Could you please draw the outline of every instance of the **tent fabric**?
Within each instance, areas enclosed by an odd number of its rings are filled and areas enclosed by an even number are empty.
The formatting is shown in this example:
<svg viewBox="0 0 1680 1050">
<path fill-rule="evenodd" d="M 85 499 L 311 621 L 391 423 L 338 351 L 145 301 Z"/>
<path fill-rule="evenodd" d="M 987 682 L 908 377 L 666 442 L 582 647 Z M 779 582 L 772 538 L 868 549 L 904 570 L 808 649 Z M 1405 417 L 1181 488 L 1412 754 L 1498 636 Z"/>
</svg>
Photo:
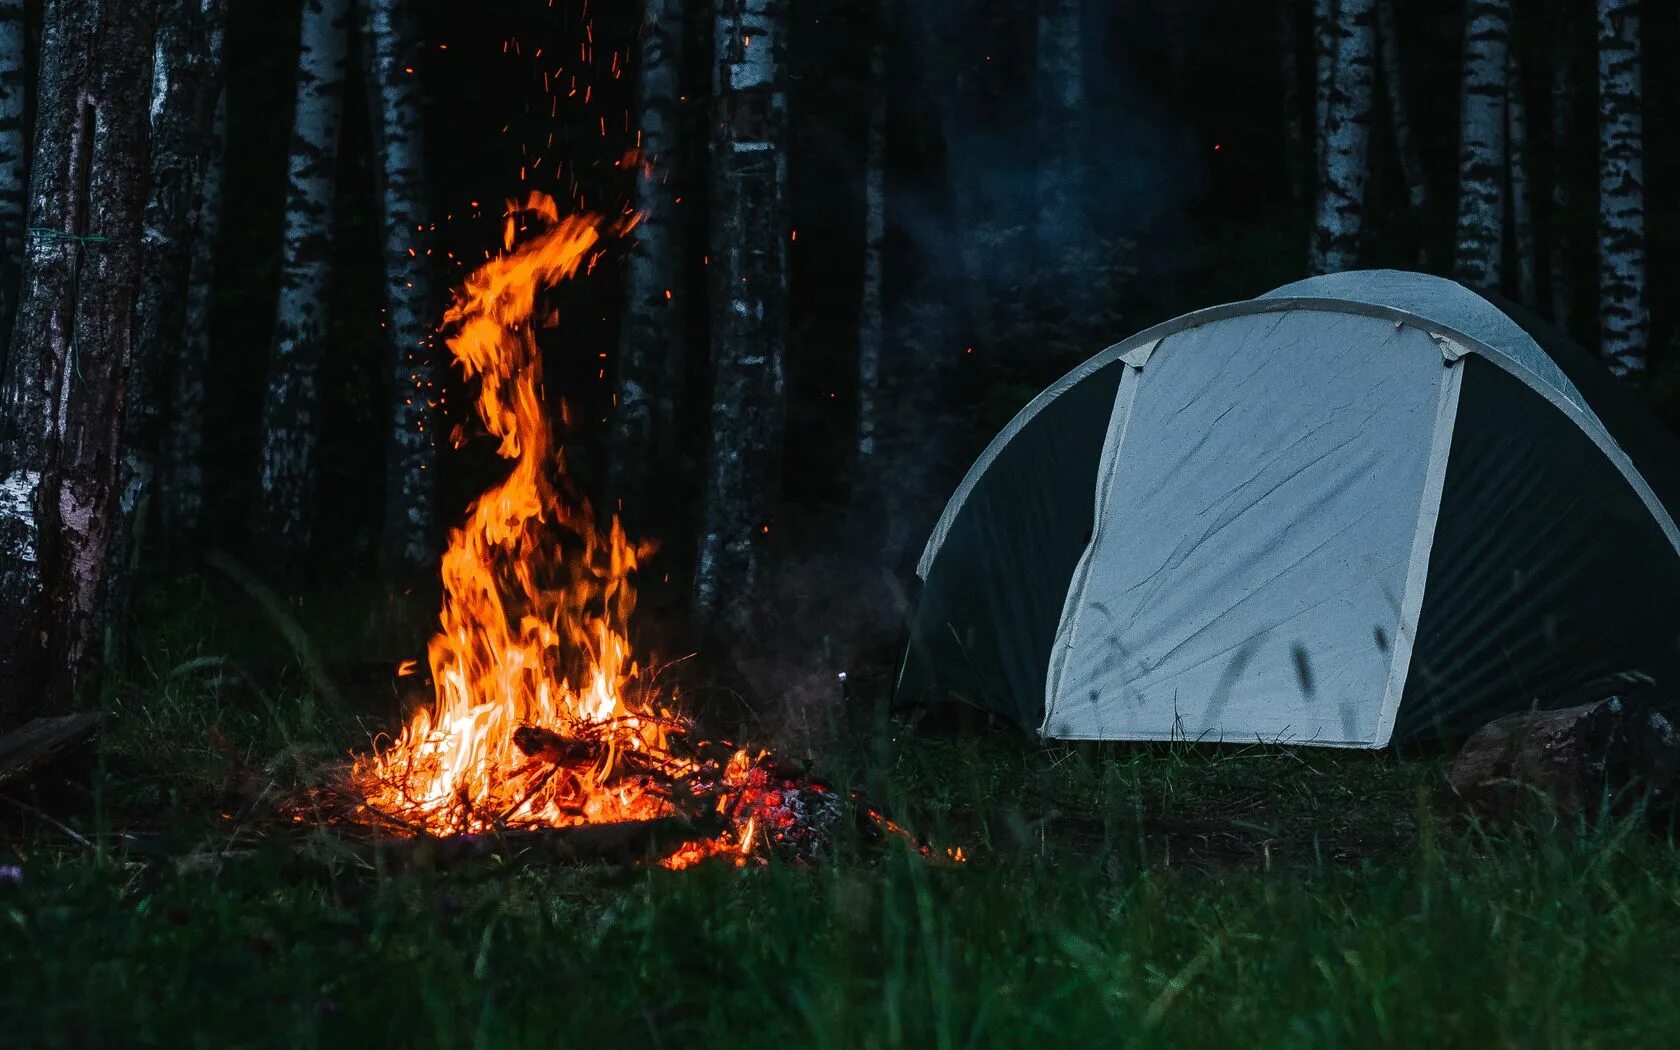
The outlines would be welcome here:
<svg viewBox="0 0 1680 1050">
<path fill-rule="evenodd" d="M 1372 747 L 1418 733 L 1468 730 L 1493 713 L 1602 670 L 1662 669 L 1680 660 L 1676 614 L 1662 598 L 1680 581 L 1680 536 L 1673 519 L 1679 473 L 1673 440 L 1584 354 L 1450 281 L 1388 270 L 1314 277 L 1249 301 L 1189 313 L 1108 348 L 1035 398 L 987 448 L 948 504 L 917 568 L 924 583 L 897 692 L 901 703 L 955 696 L 1056 737 L 1282 739 Z"/>
</svg>

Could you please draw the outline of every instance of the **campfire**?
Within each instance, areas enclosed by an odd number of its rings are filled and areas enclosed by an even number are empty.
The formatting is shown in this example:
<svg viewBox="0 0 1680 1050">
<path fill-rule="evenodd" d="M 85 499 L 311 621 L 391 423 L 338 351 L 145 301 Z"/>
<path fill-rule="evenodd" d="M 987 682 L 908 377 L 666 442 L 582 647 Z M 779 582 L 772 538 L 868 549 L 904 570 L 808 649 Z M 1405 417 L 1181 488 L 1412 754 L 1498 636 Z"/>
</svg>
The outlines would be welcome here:
<svg viewBox="0 0 1680 1050">
<path fill-rule="evenodd" d="M 470 275 L 443 317 L 448 346 L 467 379 L 477 383 L 476 412 L 512 469 L 473 503 L 464 524 L 452 531 L 441 565 L 443 597 L 439 629 L 427 648 L 434 702 L 415 712 L 399 736 L 354 763 L 350 774 L 363 819 L 420 836 L 512 834 L 595 825 L 675 826 L 686 831 L 662 861 L 681 868 L 713 855 L 732 855 L 740 864 L 778 850 L 809 858 L 830 838 L 844 805 L 828 788 L 780 765 L 767 751 L 703 740 L 632 654 L 626 629 L 635 605 L 634 574 L 652 547 L 630 541 L 615 518 L 603 535 L 587 500 L 571 485 L 544 406 L 537 314 L 541 292 L 590 265 L 600 252 L 601 219 L 560 215 L 550 197 L 535 195 L 508 209 L 503 252 Z M 867 821 L 886 833 L 903 833 L 867 809 Z"/>
</svg>

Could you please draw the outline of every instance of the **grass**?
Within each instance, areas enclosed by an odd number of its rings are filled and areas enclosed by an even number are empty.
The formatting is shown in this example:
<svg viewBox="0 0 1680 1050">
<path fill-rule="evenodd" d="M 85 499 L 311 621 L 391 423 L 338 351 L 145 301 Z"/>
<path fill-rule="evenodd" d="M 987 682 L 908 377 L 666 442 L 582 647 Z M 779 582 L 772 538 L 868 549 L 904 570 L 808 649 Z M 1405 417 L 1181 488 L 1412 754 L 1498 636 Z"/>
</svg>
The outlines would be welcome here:
<svg viewBox="0 0 1680 1050">
<path fill-rule="evenodd" d="M 251 776 L 284 784 L 289 771 L 366 739 L 366 726 L 314 692 L 304 672 L 258 674 L 181 636 L 153 648 L 143 689 L 116 691 L 100 756 L 34 798 L 95 843 L 90 850 L 40 822 L 9 813 L 3 830 L 22 880 L 0 879 L 0 995 L 8 1045 L 635 1045 L 896 1046 L 1366 1044 L 1667 1045 L 1680 1019 L 1680 852 L 1635 821 L 1561 827 L 1538 820 L 1495 833 L 1461 819 L 1443 794 L 1440 756 L 1198 748 L 1044 749 L 1003 737 L 891 736 L 833 754 L 834 768 L 940 844 L 962 844 L 971 861 L 954 869 L 844 843 L 819 866 L 671 871 L 498 867 L 390 876 L 342 867 L 301 880 L 276 854 L 196 875 L 123 847 L 116 831 L 146 830 L 177 855 L 223 844 L 240 831 L 220 815 Z"/>
</svg>

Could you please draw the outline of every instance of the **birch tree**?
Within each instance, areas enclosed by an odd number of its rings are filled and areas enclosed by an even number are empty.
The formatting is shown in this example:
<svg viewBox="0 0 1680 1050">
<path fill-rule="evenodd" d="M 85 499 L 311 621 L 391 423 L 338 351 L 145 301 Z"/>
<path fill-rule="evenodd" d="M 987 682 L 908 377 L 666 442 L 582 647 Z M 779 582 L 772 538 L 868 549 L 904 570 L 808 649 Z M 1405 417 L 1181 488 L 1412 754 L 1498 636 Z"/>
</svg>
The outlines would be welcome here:
<svg viewBox="0 0 1680 1050">
<path fill-rule="evenodd" d="M 1427 203 L 1427 181 L 1410 120 L 1410 110 L 1406 96 L 1406 82 L 1394 9 L 1394 0 L 1376 0 L 1377 35 L 1384 91 L 1391 131 L 1407 191 L 1408 201 L 1414 215 L 1420 217 L 1425 214 Z"/>
<path fill-rule="evenodd" d="M 44 9 L 23 283 L 14 337 L 0 389 L 0 704 L 67 705 L 86 679 L 101 625 L 101 576 L 116 508 L 125 380 L 132 344 L 132 320 L 140 279 L 140 236 L 146 184 L 147 114 L 155 5 L 149 0 L 49 0 Z"/>
<path fill-rule="evenodd" d="M 151 502 L 156 462 L 161 449 L 165 413 L 160 378 L 177 361 L 183 336 L 195 213 L 221 80 L 221 47 L 227 0 L 158 0 L 158 21 L 155 32 L 150 117 L 149 183 L 142 236 L 141 284 L 135 312 L 135 340 L 127 394 L 119 526 L 107 571 L 110 598 L 119 609 L 126 604 L 125 583 L 136 565 Z"/>
<path fill-rule="evenodd" d="M 1516 294 L 1519 301 L 1532 307 L 1536 302 L 1537 280 L 1532 208 L 1530 193 L 1527 109 L 1524 94 L 1524 81 L 1515 47 L 1508 50 L 1507 119 L 1509 183 L 1511 197 L 1511 214 L 1514 254 L 1516 266 Z"/>
<path fill-rule="evenodd" d="M 1319 261 L 1323 270 L 1330 272 L 1348 269 L 1357 264 L 1369 163 L 1369 130 L 1375 75 L 1375 17 L 1372 0 L 1338 0 L 1336 6 L 1333 74 L 1325 111 L 1323 180 L 1318 200 L 1316 234 Z"/>
<path fill-rule="evenodd" d="M 172 546 L 182 550 L 201 530 L 204 504 L 204 427 L 205 377 L 209 360 L 211 315 L 215 266 L 221 227 L 222 200 L 226 158 L 226 90 L 222 90 L 215 110 L 210 145 L 195 213 L 195 233 L 187 283 L 187 294 L 180 352 L 171 377 L 170 411 L 165 450 L 164 521 Z"/>
<path fill-rule="evenodd" d="M 4 362 L 6 345 L 9 341 L 11 321 L 15 310 L 25 227 L 26 157 L 24 120 L 26 115 L 28 34 L 25 18 L 26 0 L 0 0 L 0 363 Z"/>
<path fill-rule="evenodd" d="M 856 475 L 860 482 L 869 475 L 876 450 L 881 363 L 885 327 L 883 305 L 885 218 L 885 153 L 887 128 L 886 33 L 877 31 L 871 45 L 869 75 L 870 106 L 864 163 L 864 215 L 857 352 L 858 382 L 856 433 Z M 876 8 L 884 14 L 885 3 Z"/>
<path fill-rule="evenodd" d="M 1039 0 L 1035 79 L 1037 87 L 1040 140 L 1037 195 L 1037 249 L 1041 270 L 1062 286 L 1059 296 L 1065 304 L 1067 293 L 1092 283 L 1092 254 L 1088 246 L 1089 226 L 1085 214 L 1089 144 L 1085 133 L 1086 89 L 1083 53 L 1085 40 L 1081 0 Z"/>
<path fill-rule="evenodd" d="M 1317 214 L 1326 192 L 1327 134 L 1335 73 L 1337 0 L 1313 0 L 1314 99 L 1313 162 L 1312 190 L 1315 214 L 1315 223 L 1309 246 L 1309 268 L 1314 272 L 1325 272 L 1324 248 L 1317 224 Z"/>
<path fill-rule="evenodd" d="M 325 347 L 333 249 L 333 201 L 347 69 L 349 0 L 304 0 L 281 248 L 280 282 L 263 409 L 258 530 L 281 562 L 291 561 L 308 546 L 314 508 L 319 430 L 318 374 Z"/>
<path fill-rule="evenodd" d="M 788 27 L 788 0 L 717 0 L 714 17 L 711 268 L 714 285 L 711 312 L 711 441 L 707 467 L 704 518 L 699 538 L 694 597 L 695 620 L 704 629 L 746 630 L 759 574 L 762 547 L 770 532 L 780 491 L 781 448 L 785 423 L 785 359 L 788 319 L 787 107 L 785 53 Z"/>
<path fill-rule="evenodd" d="M 671 478 L 665 467 L 674 457 L 680 389 L 685 372 L 685 335 L 684 238 L 677 200 L 683 193 L 680 134 L 681 62 L 686 6 L 683 0 L 644 0 L 636 100 L 641 164 L 635 190 L 635 205 L 642 218 L 626 261 L 624 310 L 619 349 L 608 485 L 615 504 L 630 523 L 649 520 L 649 502 L 670 491 Z"/>
<path fill-rule="evenodd" d="M 1639 0 L 1598 0 L 1599 158 L 1599 248 L 1598 281 L 1600 348 L 1614 374 L 1626 378 L 1640 378 L 1646 371 L 1649 318 L 1645 295 L 1644 185 Z"/>
<path fill-rule="evenodd" d="M 428 565 L 435 552 L 435 457 L 434 296 L 427 243 L 431 229 L 424 176 L 419 58 L 410 5 L 401 0 L 366 0 L 365 33 L 372 85 L 376 91 L 377 138 L 380 163 L 387 344 L 391 354 L 389 435 L 386 471 L 383 548 L 386 567 L 400 572 Z"/>
<path fill-rule="evenodd" d="M 1509 0 L 1466 0 L 1461 101 L 1459 163 L 1459 191 L 1455 277 L 1473 288 L 1497 290 L 1501 283 L 1506 170 L 1506 79 L 1511 14 Z"/>
</svg>

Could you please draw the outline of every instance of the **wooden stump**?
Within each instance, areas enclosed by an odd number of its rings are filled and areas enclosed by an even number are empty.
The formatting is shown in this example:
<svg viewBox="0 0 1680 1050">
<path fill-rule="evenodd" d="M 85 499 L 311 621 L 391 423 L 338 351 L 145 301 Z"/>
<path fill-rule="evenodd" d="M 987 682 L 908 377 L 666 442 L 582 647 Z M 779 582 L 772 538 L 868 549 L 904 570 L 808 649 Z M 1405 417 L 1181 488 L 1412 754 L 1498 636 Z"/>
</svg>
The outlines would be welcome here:
<svg viewBox="0 0 1680 1050">
<path fill-rule="evenodd" d="M 1648 797 L 1662 806 L 1670 803 L 1680 782 L 1680 736 L 1666 717 L 1649 704 L 1612 697 L 1564 709 L 1518 713 L 1491 722 L 1467 739 L 1448 776 L 1453 790 L 1473 808 L 1490 816 L 1507 816 L 1526 798 L 1546 798 L 1560 817 L 1594 816 L 1607 804 L 1619 810 L 1637 798 Z"/>
</svg>

